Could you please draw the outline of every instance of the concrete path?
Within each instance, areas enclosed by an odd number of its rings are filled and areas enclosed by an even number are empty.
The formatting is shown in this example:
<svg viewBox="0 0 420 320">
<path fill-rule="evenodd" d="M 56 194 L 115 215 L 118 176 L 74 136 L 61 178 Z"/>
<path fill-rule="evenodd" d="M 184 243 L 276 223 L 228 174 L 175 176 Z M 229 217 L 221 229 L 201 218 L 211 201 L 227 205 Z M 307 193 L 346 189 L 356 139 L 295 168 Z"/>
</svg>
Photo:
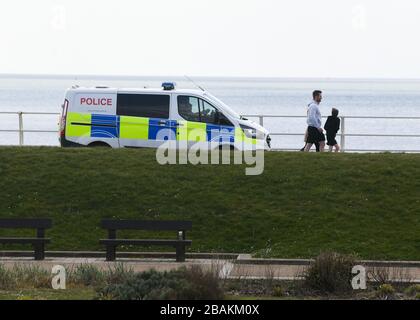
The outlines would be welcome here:
<svg viewBox="0 0 420 320">
<path fill-rule="evenodd" d="M 73 268 L 82 264 L 90 264 L 95 266 L 102 270 L 113 268 L 121 264 L 138 272 L 154 269 L 158 271 L 166 271 L 176 269 L 182 266 L 199 266 L 206 270 L 212 270 L 218 273 L 221 278 L 238 279 L 269 279 L 288 280 L 299 279 L 310 263 L 310 260 L 260 259 L 253 259 L 247 255 L 240 255 L 235 259 L 225 260 L 219 259 L 187 259 L 186 262 L 180 263 L 175 262 L 174 259 L 152 258 L 119 258 L 117 262 L 107 262 L 102 258 L 47 258 L 42 261 L 35 261 L 31 258 L 17 257 L 0 257 L 0 264 L 7 268 L 12 268 L 16 265 L 37 266 L 44 268 L 50 272 L 55 265 L 63 265 L 68 271 Z M 363 261 L 359 264 L 366 266 L 368 274 L 373 271 L 377 276 L 389 275 L 390 280 L 420 283 L 420 262 L 403 262 Z"/>
</svg>

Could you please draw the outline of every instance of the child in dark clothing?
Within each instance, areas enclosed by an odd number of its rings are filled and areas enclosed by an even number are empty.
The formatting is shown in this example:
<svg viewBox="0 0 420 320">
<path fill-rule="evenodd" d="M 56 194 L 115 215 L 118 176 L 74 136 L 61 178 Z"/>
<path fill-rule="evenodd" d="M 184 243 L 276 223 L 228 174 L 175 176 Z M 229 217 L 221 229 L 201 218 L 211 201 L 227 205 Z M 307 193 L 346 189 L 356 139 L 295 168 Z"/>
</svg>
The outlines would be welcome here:
<svg viewBox="0 0 420 320">
<path fill-rule="evenodd" d="M 324 126 L 325 131 L 326 129 L 327 140 L 327 144 L 329 147 L 329 151 L 331 152 L 334 146 L 336 152 L 340 151 L 340 147 L 337 142 L 335 138 L 338 131 L 340 127 L 340 120 L 338 116 L 339 111 L 333 107 L 332 111 L 332 115 L 328 117 L 328 118 Z"/>
</svg>

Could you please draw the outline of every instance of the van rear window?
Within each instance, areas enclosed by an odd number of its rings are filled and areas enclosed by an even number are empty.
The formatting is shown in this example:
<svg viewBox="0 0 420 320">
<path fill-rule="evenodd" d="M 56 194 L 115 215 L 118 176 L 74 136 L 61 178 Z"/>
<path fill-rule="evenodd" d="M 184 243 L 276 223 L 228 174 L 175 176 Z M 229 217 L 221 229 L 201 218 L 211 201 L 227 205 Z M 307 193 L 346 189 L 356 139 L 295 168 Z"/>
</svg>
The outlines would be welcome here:
<svg viewBox="0 0 420 320">
<path fill-rule="evenodd" d="M 117 115 L 130 116 L 142 117 L 155 118 L 161 118 L 168 119 L 169 115 L 170 95 L 166 95 L 158 94 L 160 95 L 146 94 L 118 94 L 117 105 Z"/>
</svg>

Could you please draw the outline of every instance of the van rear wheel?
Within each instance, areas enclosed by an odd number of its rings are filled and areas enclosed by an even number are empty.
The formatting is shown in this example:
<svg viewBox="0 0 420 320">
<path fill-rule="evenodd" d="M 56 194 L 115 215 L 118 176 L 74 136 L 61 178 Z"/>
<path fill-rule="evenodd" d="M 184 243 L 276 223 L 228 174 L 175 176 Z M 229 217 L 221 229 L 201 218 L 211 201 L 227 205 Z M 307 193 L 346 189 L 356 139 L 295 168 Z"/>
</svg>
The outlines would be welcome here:
<svg viewBox="0 0 420 320">
<path fill-rule="evenodd" d="M 107 148 L 111 147 L 110 145 L 104 142 L 96 141 L 98 142 L 93 142 L 88 145 L 88 147 L 107 147 Z"/>
</svg>

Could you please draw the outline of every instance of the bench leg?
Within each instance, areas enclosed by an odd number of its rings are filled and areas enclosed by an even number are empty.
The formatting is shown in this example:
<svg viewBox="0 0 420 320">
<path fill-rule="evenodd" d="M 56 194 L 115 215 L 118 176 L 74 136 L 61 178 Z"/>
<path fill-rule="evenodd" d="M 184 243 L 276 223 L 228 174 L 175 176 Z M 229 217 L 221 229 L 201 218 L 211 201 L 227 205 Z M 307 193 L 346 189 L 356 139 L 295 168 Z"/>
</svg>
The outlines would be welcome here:
<svg viewBox="0 0 420 320">
<path fill-rule="evenodd" d="M 106 248 L 106 261 L 115 261 L 116 259 L 116 246 L 110 245 L 109 244 Z"/>
<path fill-rule="evenodd" d="M 44 260 L 45 258 L 45 247 L 43 243 L 41 244 L 35 244 L 34 247 L 34 256 L 35 260 Z"/>
<path fill-rule="evenodd" d="M 185 262 L 185 246 L 183 245 L 178 245 L 176 248 L 176 261 L 179 262 Z"/>
</svg>

